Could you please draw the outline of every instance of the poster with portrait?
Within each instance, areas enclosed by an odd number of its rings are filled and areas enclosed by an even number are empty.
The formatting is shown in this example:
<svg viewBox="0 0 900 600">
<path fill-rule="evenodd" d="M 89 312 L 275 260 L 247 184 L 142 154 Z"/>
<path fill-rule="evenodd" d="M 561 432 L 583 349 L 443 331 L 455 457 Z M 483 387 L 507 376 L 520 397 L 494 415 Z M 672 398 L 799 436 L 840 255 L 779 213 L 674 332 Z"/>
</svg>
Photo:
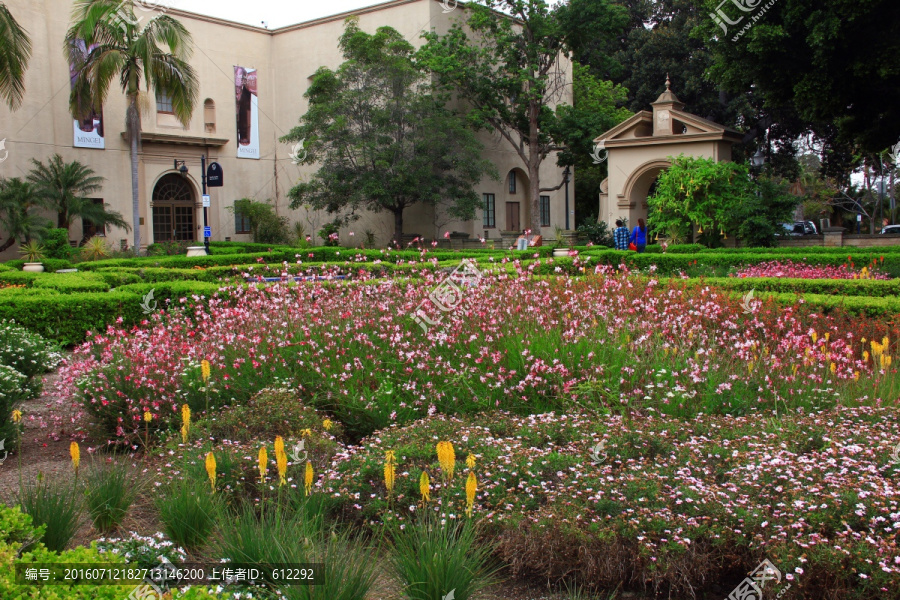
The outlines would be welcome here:
<svg viewBox="0 0 900 600">
<path fill-rule="evenodd" d="M 99 112 L 91 110 L 82 120 L 73 119 L 73 146 L 79 148 L 105 149 L 104 131 L 102 110 Z M 88 49 L 83 40 L 74 40 L 75 51 L 82 57 L 86 58 L 88 54 L 95 46 Z M 70 63 L 69 68 L 71 89 L 75 90 L 78 66 Z M 89 90 L 85 89 L 80 92 L 89 95 Z"/>
<path fill-rule="evenodd" d="M 234 66 L 236 103 L 237 143 L 237 158 L 260 159 L 259 138 L 258 99 L 257 70 Z"/>
</svg>

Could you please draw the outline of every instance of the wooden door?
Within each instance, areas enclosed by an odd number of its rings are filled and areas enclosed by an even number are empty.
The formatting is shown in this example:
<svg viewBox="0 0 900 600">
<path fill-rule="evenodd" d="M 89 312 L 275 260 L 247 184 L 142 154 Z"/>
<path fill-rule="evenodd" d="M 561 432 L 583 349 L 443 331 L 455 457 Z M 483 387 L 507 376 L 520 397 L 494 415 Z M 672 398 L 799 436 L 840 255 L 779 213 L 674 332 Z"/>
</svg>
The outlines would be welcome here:
<svg viewBox="0 0 900 600">
<path fill-rule="evenodd" d="M 520 204 L 517 202 L 506 202 L 506 225 L 508 231 L 522 231 L 520 220 Z"/>
</svg>

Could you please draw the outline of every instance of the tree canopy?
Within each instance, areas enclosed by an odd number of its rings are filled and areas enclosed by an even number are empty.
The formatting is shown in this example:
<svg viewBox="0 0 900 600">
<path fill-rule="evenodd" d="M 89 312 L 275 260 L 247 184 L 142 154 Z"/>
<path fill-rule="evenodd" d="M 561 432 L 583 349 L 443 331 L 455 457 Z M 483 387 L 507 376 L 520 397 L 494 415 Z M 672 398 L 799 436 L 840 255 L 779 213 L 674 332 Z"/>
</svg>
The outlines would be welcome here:
<svg viewBox="0 0 900 600">
<path fill-rule="evenodd" d="M 462 220 L 472 219 L 482 203 L 474 188 L 484 175 L 497 176 L 492 164 L 481 158 L 482 146 L 464 120 L 445 107 L 447 98 L 429 89 L 427 75 L 419 69 L 413 57 L 415 49 L 394 28 L 380 27 L 374 35 L 361 31 L 356 20 L 349 20 L 339 42 L 345 61 L 335 72 L 323 67 L 317 71 L 305 96 L 310 106 L 300 123 L 282 140 L 303 143 L 307 154 L 302 162 L 321 165 L 310 181 L 297 183 L 289 193 L 292 208 L 308 205 L 315 209 L 324 209 L 346 222 L 356 219 L 360 209 L 392 212 L 396 239 L 402 234 L 404 209 L 419 203 L 445 206 L 451 215 Z"/>
</svg>

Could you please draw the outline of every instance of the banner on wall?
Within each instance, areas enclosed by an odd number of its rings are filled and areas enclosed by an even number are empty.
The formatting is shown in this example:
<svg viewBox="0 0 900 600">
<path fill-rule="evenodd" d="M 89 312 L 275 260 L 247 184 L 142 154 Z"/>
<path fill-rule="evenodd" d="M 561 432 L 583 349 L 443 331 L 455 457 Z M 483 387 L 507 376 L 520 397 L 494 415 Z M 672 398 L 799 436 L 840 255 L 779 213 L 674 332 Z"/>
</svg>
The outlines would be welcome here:
<svg viewBox="0 0 900 600">
<path fill-rule="evenodd" d="M 235 66 L 236 117 L 237 127 L 237 158 L 260 159 L 259 138 L 257 70 Z"/>
<path fill-rule="evenodd" d="M 83 120 L 73 120 L 73 146 L 79 148 L 105 149 L 105 145 L 102 110 L 98 113 L 92 110 Z M 74 45 L 77 51 L 82 57 L 86 57 L 89 51 L 95 47 L 87 48 L 83 40 L 75 40 Z M 74 90 L 77 74 L 77 66 L 70 63 L 70 87 Z"/>
</svg>

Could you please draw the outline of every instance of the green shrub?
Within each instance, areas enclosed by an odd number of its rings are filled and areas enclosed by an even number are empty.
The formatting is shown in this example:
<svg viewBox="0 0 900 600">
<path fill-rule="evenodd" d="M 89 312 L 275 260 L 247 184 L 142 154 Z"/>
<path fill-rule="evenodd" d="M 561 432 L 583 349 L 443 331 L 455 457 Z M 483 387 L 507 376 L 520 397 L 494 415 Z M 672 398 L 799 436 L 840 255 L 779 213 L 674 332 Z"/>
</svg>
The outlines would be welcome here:
<svg viewBox="0 0 900 600">
<path fill-rule="evenodd" d="M 85 495 L 87 511 L 91 517 L 95 529 L 103 533 L 108 532 L 118 527 L 140 490 L 140 481 L 136 474 L 135 469 L 123 461 L 114 462 L 101 461 L 87 472 L 85 479 Z"/>
<path fill-rule="evenodd" d="M 0 504 L 0 545 L 29 545 L 38 541 L 43 532 L 43 528 L 34 526 L 31 516 L 23 512 L 20 507 Z"/>
<path fill-rule="evenodd" d="M 197 431 L 201 430 L 216 438 L 240 441 L 256 439 L 274 439 L 278 434 L 286 438 L 299 436 L 304 429 L 323 431 L 323 418 L 313 408 L 306 406 L 292 391 L 267 389 L 259 392 L 245 404 L 219 410 L 197 422 Z M 335 436 L 340 436 L 341 428 L 339 424 L 332 423 L 330 433 Z"/>
<path fill-rule="evenodd" d="M 73 251 L 69 241 L 69 233 L 67 229 L 61 228 L 52 228 L 47 231 L 42 238 L 42 244 L 44 248 L 44 254 L 46 258 L 68 260 L 71 258 Z"/>
<path fill-rule="evenodd" d="M 161 489 L 156 501 L 156 506 L 165 531 L 171 540 L 189 550 L 195 550 L 203 547 L 209 539 L 215 526 L 217 516 L 220 512 L 220 504 L 216 496 L 211 491 L 208 483 L 194 479 L 183 478 L 175 480 Z"/>
<path fill-rule="evenodd" d="M 77 344 L 83 341 L 88 331 L 98 332 L 105 331 L 107 326 L 114 323 L 121 317 L 125 326 L 140 322 L 145 316 L 141 309 L 141 296 L 116 290 L 105 293 L 77 293 L 65 294 L 51 293 L 47 289 L 48 293 L 23 296 L 8 296 L 0 294 L 0 319 L 14 319 L 21 325 L 47 338 L 65 345 Z"/>
<path fill-rule="evenodd" d="M 103 280 L 106 284 L 112 288 L 118 287 L 124 285 L 143 282 L 143 280 L 138 274 L 133 271 L 128 269 L 104 268 L 93 272 Z"/>
<path fill-rule="evenodd" d="M 54 273 L 34 280 L 32 286 L 36 288 L 41 288 L 54 289 L 62 293 L 89 292 L 109 292 L 110 286 L 101 276 L 91 273 L 72 273 L 58 274 Z"/>
<path fill-rule="evenodd" d="M 749 292 L 749 291 L 806 294 L 850 296 L 857 296 L 875 298 L 892 298 L 900 296 L 900 279 L 884 280 L 805 279 L 785 278 L 747 278 L 725 277 L 723 278 L 708 278 L 684 281 L 689 285 L 708 285 L 731 290 Z"/>
<path fill-rule="evenodd" d="M 298 563 L 307 562 L 321 564 L 320 572 L 316 574 L 320 581 L 318 585 L 312 586 L 302 585 L 280 586 L 279 590 L 286 600 L 366 600 L 378 573 L 378 562 L 373 548 L 351 534 L 335 532 L 312 544 L 311 549 L 306 549 L 300 544 L 293 544 L 289 563 Z"/>
<path fill-rule="evenodd" d="M 692 243 L 690 244 L 674 244 L 669 246 L 665 252 L 675 254 L 692 254 L 703 251 L 708 250 L 706 247 L 701 244 L 696 244 Z"/>
<path fill-rule="evenodd" d="M 31 286 L 35 280 L 44 278 L 49 276 L 49 274 L 19 271 L 5 271 L 0 273 L 0 285 Z"/>
<path fill-rule="evenodd" d="M 322 519 L 309 518 L 298 512 L 291 512 L 274 502 L 257 506 L 245 501 L 234 511 L 223 513 L 215 555 L 239 563 L 269 564 L 290 563 L 299 554 L 293 547 L 299 545 L 310 544 L 321 536 Z M 304 559 L 296 562 L 309 562 Z"/>
<path fill-rule="evenodd" d="M 58 479 L 50 479 L 40 474 L 33 482 L 22 484 L 17 499 L 22 508 L 32 519 L 34 524 L 46 527 L 40 540 L 49 550 L 62 551 L 70 543 L 78 528 L 82 513 L 83 504 L 79 501 L 75 482 Z"/>
<path fill-rule="evenodd" d="M 491 546 L 477 544 L 477 531 L 471 519 L 443 520 L 424 512 L 416 522 L 401 529 L 396 523 L 391 526 L 392 545 L 390 559 L 397 576 L 403 584 L 405 595 L 412 600 L 431 600 L 444 597 L 453 590 L 457 600 L 468 600 L 480 590 L 495 582 L 496 568 L 490 567 Z"/>
<path fill-rule="evenodd" d="M 40 262 L 42 263 L 47 273 L 51 273 L 57 270 L 64 269 L 70 269 L 74 267 L 71 261 L 62 259 L 44 258 Z M 9 260 L 5 264 L 15 270 L 21 271 L 26 261 L 22 260 Z"/>
</svg>

